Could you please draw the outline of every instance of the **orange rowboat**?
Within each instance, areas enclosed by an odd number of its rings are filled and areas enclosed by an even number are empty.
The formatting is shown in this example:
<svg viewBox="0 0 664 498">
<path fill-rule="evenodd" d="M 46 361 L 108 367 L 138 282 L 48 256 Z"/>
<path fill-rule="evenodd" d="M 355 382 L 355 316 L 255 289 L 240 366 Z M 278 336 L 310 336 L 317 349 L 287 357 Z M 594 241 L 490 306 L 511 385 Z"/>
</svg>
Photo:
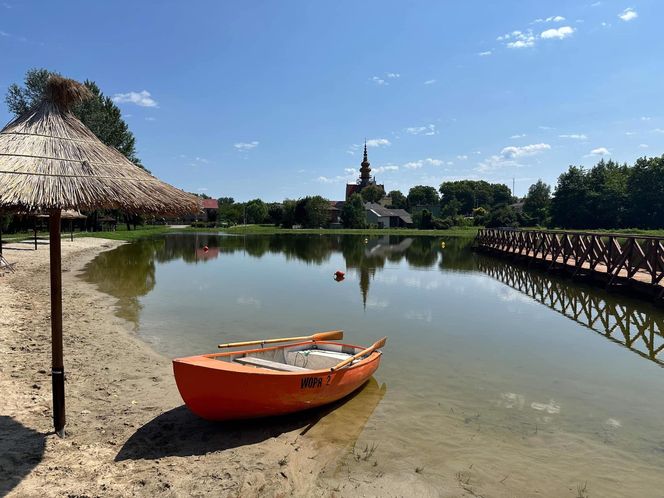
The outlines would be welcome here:
<svg viewBox="0 0 664 498">
<path fill-rule="evenodd" d="M 367 348 L 330 341 L 310 340 L 286 345 L 187 357 L 173 360 L 174 374 L 179 391 L 187 407 L 202 418 L 219 421 L 224 420 L 252 418 L 286 414 L 316 407 L 339 400 L 362 386 L 378 368 L 382 353 L 378 349 L 386 343 L 384 339 Z"/>
</svg>

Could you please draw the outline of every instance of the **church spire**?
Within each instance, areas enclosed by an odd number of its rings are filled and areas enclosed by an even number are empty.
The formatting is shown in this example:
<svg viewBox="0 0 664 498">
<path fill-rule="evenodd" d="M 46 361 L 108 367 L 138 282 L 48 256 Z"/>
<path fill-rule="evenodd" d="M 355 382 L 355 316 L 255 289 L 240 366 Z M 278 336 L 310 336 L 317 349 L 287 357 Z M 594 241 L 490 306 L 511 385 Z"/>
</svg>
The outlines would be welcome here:
<svg viewBox="0 0 664 498">
<path fill-rule="evenodd" d="M 360 179 L 362 184 L 368 184 L 371 177 L 371 173 L 370 162 L 368 161 L 367 144 L 365 139 L 363 159 L 360 170 Z"/>
</svg>

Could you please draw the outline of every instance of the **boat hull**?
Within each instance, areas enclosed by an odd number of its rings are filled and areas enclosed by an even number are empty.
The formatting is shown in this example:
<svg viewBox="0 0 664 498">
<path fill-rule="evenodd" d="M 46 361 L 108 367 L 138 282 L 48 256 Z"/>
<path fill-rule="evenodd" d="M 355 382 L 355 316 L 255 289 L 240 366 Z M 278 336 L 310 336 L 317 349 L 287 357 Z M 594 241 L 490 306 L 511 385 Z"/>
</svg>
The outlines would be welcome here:
<svg viewBox="0 0 664 498">
<path fill-rule="evenodd" d="M 229 353 L 188 357 L 173 360 L 174 374 L 179 391 L 187 407 L 202 418 L 217 421 L 252 418 L 281 415 L 317 407 L 339 400 L 362 386 L 373 374 L 379 366 L 381 353 L 377 351 L 353 365 L 333 372 L 329 370 L 309 370 L 305 372 L 282 372 L 250 367 L 216 359 Z M 318 344 L 342 344 L 318 342 Z M 341 345 L 354 348 L 358 346 Z"/>
</svg>

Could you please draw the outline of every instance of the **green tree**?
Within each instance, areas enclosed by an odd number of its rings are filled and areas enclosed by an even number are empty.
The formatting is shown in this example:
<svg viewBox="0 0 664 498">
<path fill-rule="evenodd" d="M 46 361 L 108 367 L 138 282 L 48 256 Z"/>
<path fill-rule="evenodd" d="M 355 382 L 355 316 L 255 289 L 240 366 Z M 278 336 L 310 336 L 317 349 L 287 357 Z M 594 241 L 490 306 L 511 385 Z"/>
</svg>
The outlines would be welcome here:
<svg viewBox="0 0 664 498">
<path fill-rule="evenodd" d="M 631 169 L 626 164 L 622 166 L 615 162 L 602 160 L 587 172 L 586 179 L 588 187 L 588 210 L 592 215 L 586 228 L 615 228 L 624 226 L 626 222 L 628 203 L 627 198 L 628 194 L 627 185 Z"/>
<path fill-rule="evenodd" d="M 305 219 L 304 226 L 312 228 L 326 227 L 329 223 L 330 213 L 329 215 L 330 205 L 330 201 L 320 196 L 314 196 L 312 197 L 307 197 L 305 205 Z"/>
<path fill-rule="evenodd" d="M 291 228 L 297 223 L 295 214 L 297 203 L 297 201 L 293 200 L 285 199 L 282 204 L 283 208 L 283 212 L 281 225 L 285 228 Z"/>
<path fill-rule="evenodd" d="M 362 197 L 358 194 L 353 194 L 347 202 L 343 205 L 341 216 L 342 221 L 345 228 L 364 228 L 366 225 L 366 213 Z"/>
<path fill-rule="evenodd" d="M 417 206 L 422 206 L 435 205 L 439 203 L 439 198 L 438 193 L 434 187 L 419 185 L 411 188 L 409 191 L 407 198 L 408 204 L 411 209 Z"/>
<path fill-rule="evenodd" d="M 279 203 L 269 203 L 268 206 L 268 215 L 267 215 L 269 222 L 277 226 L 281 225 L 283 218 L 284 212 L 283 205 Z"/>
<path fill-rule="evenodd" d="M 525 198 L 523 208 L 524 213 L 534 220 L 534 222 L 540 225 L 546 224 L 549 214 L 549 210 L 551 202 L 551 189 L 549 185 L 545 183 L 541 179 L 529 187 L 528 193 Z"/>
<path fill-rule="evenodd" d="M 393 190 L 388 193 L 388 197 L 390 198 L 390 203 L 389 207 L 396 209 L 407 209 L 408 203 L 406 196 L 402 192 L 398 190 Z"/>
<path fill-rule="evenodd" d="M 143 167 L 136 155 L 135 138 L 122 118 L 120 110 L 111 99 L 103 94 L 95 82 L 86 80 L 84 84 L 93 94 L 92 98 L 76 106 L 71 111 L 105 144 L 115 148 L 136 165 Z M 26 72 L 23 87 L 13 83 L 8 89 L 5 99 L 9 110 L 17 116 L 27 111 L 41 101 L 46 83 L 50 76 L 60 74 L 44 69 L 31 69 Z"/>
<path fill-rule="evenodd" d="M 491 228 L 498 227 L 518 227 L 517 215 L 516 211 L 510 206 L 503 206 L 495 209 L 490 213 L 487 221 L 486 226 Z"/>
<path fill-rule="evenodd" d="M 246 212 L 246 219 L 247 223 L 252 224 L 259 224 L 264 222 L 268 215 L 268 207 L 262 200 L 258 199 L 253 199 L 255 200 L 248 201 L 245 206 Z"/>
<path fill-rule="evenodd" d="M 423 229 L 429 229 L 433 228 L 433 217 L 431 212 L 426 209 L 416 212 L 413 216 L 413 222 L 416 228 Z"/>
<path fill-rule="evenodd" d="M 462 203 L 455 197 L 444 204 L 441 210 L 441 214 L 445 217 L 454 217 L 459 213 L 462 208 Z"/>
<path fill-rule="evenodd" d="M 459 213 L 470 214 L 474 208 L 483 207 L 489 210 L 497 206 L 508 204 L 511 200 L 511 193 L 508 187 L 503 184 L 491 184 L 482 180 L 478 181 L 472 180 L 462 180 L 458 181 L 444 182 L 440 186 L 439 190 L 441 194 L 441 206 L 443 209 L 450 203 L 457 201 L 459 204 L 457 210 Z"/>
<path fill-rule="evenodd" d="M 630 210 L 628 219 L 631 226 L 652 229 L 664 227 L 664 156 L 659 157 L 637 159 L 627 183 L 627 190 L 629 194 L 629 200 Z"/>
<path fill-rule="evenodd" d="M 570 166 L 568 171 L 559 176 L 550 208 L 552 220 L 552 224 L 557 227 L 566 228 L 587 228 L 592 222 L 592 214 L 589 209 L 589 190 L 586 172 L 582 167 Z"/>
<path fill-rule="evenodd" d="M 377 203 L 378 202 L 385 197 L 385 191 L 380 187 L 376 185 L 370 185 L 361 190 L 360 194 L 362 198 L 365 202 Z"/>
</svg>

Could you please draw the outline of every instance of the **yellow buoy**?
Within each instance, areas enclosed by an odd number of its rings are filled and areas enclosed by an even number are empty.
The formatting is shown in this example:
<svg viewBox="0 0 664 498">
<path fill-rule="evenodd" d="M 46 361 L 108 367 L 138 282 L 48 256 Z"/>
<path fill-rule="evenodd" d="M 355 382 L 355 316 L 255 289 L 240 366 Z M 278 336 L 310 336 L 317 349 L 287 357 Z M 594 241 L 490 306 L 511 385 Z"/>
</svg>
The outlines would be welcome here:
<svg viewBox="0 0 664 498">
<path fill-rule="evenodd" d="M 441 249 L 445 249 L 446 246 L 444 241 L 441 241 Z"/>
</svg>

